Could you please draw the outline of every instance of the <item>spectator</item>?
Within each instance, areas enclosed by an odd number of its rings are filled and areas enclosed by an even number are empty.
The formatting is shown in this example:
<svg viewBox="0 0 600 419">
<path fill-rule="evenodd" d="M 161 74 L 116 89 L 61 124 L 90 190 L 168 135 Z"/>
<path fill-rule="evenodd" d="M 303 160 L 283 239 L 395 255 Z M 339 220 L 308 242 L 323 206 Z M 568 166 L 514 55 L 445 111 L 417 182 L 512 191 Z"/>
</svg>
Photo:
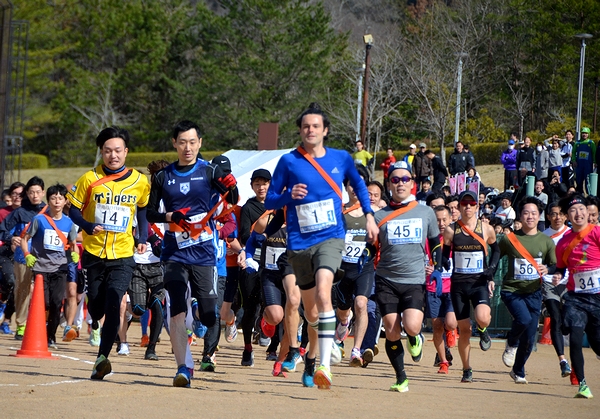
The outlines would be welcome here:
<svg viewBox="0 0 600 419">
<path fill-rule="evenodd" d="M 572 159 L 572 163 L 575 170 L 576 182 L 576 191 L 583 193 L 584 191 L 584 183 L 587 183 L 587 176 L 595 169 L 596 155 L 596 144 L 589 138 L 590 130 L 587 126 L 581 129 L 580 141 L 576 142 L 573 148 Z"/>
<path fill-rule="evenodd" d="M 468 153 L 465 152 L 463 144 L 460 141 L 455 144 L 455 151 L 450 155 L 449 162 L 449 171 L 452 176 L 461 173 L 465 172 L 468 164 Z"/>
<path fill-rule="evenodd" d="M 514 210 L 511 205 L 511 201 L 509 197 L 505 195 L 501 200 L 501 206 L 496 209 L 495 216 L 501 219 L 503 223 L 511 226 L 513 222 L 516 218 L 516 214 Z"/>
<path fill-rule="evenodd" d="M 573 185 L 573 172 L 571 163 L 572 159 L 573 141 L 574 136 L 572 130 L 567 130 L 565 133 L 565 140 L 561 146 L 561 156 L 563 161 L 562 166 L 562 180 L 566 185 L 571 186 Z"/>
<path fill-rule="evenodd" d="M 356 143 L 356 151 L 353 155 L 354 162 L 357 164 L 360 164 L 366 167 L 370 166 L 373 161 L 373 156 L 369 152 L 365 150 L 363 142 L 359 140 Z"/>
<path fill-rule="evenodd" d="M 550 186 L 548 191 L 549 197 L 549 202 L 557 202 L 561 198 L 567 195 L 568 189 L 567 185 L 561 181 L 561 175 L 558 171 L 551 174 L 550 182 Z"/>
<path fill-rule="evenodd" d="M 432 191 L 440 191 L 444 184 L 445 184 L 448 177 L 448 171 L 442 159 L 438 156 L 431 150 L 426 150 L 425 154 L 432 164 L 433 182 Z"/>
<path fill-rule="evenodd" d="M 409 147 L 409 152 L 404 156 L 403 161 L 407 162 L 412 168 L 414 158 L 416 154 L 416 145 L 412 144 Z"/>
<path fill-rule="evenodd" d="M 511 139 L 509 139 L 507 149 L 502 152 L 501 158 L 501 162 L 504 167 L 504 190 L 514 187 L 518 186 L 517 169 L 517 156 L 518 152 L 515 148 L 515 141 L 512 137 L 516 135 L 512 133 Z"/>
<path fill-rule="evenodd" d="M 597 196 L 588 196 L 587 211 L 588 209 L 588 223 L 594 225 L 598 225 L 599 218 L 600 200 Z"/>
<path fill-rule="evenodd" d="M 517 169 L 519 172 L 519 185 L 524 185 L 524 180 L 528 172 L 534 171 L 535 165 L 535 159 L 534 150 L 530 147 L 531 143 L 531 139 L 528 137 L 526 137 L 523 143 L 523 147 L 518 151 L 517 158 Z"/>
<path fill-rule="evenodd" d="M 431 189 L 431 181 L 427 178 L 422 181 L 421 187 L 421 191 L 416 194 L 416 200 L 421 204 L 425 205 L 427 197 L 433 193 Z"/>
<path fill-rule="evenodd" d="M 448 197 L 452 196 L 451 189 L 447 184 L 446 186 L 442 187 L 442 193 L 447 197 Z"/>
<path fill-rule="evenodd" d="M 557 135 L 552 137 L 551 142 L 550 148 L 548 152 L 549 154 L 549 170 L 548 175 L 551 176 L 555 172 L 561 172 L 562 164 L 562 159 L 560 147 L 560 140 Z"/>
<path fill-rule="evenodd" d="M 433 174 L 432 167 L 432 163 L 430 159 L 425 155 L 426 143 L 421 143 L 419 147 L 421 149 L 416 154 L 413 160 L 413 172 L 415 176 L 415 180 L 417 184 L 417 188 L 421 188 L 421 183 L 426 179 L 430 180 L 430 176 Z"/>
<path fill-rule="evenodd" d="M 538 222 L 538 230 L 543 232 L 546 228 L 545 223 L 545 216 L 546 208 L 548 204 L 548 195 L 543 192 L 545 186 L 543 181 L 539 180 L 535 182 L 534 191 L 534 196 L 542 202 L 543 206 L 543 211 L 540 212 L 540 218 Z"/>
<path fill-rule="evenodd" d="M 470 150 L 470 146 L 468 144 L 464 144 L 464 152 L 466 152 L 468 154 L 467 159 L 467 166 L 470 166 L 475 167 L 475 159 L 473 154 Z"/>
<path fill-rule="evenodd" d="M 535 155 L 535 170 L 536 180 L 545 179 L 548 177 L 549 159 L 549 155 L 548 150 L 544 147 L 542 142 L 537 142 L 534 157 Z M 542 231 L 546 228 L 539 230 Z"/>
<path fill-rule="evenodd" d="M 465 178 L 467 187 L 470 183 L 471 183 L 480 181 L 479 182 L 479 190 L 481 190 L 485 189 L 485 187 L 482 182 L 475 168 L 471 166 L 468 166 L 466 170 L 467 174 L 466 179 Z"/>
<path fill-rule="evenodd" d="M 383 172 L 384 179 L 384 183 L 387 182 L 388 174 L 389 167 L 394 163 L 396 162 L 396 159 L 394 155 L 393 150 L 392 148 L 387 148 L 387 155 L 386 157 L 380 165 L 380 167 Z"/>
</svg>

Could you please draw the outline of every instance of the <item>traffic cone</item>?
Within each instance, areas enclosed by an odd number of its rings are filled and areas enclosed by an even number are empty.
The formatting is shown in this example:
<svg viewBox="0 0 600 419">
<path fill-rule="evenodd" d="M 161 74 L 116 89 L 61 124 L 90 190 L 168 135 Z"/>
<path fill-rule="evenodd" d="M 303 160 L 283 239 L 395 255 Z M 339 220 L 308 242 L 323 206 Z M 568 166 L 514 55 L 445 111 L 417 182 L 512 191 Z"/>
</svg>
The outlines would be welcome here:
<svg viewBox="0 0 600 419">
<path fill-rule="evenodd" d="M 547 345 L 551 345 L 552 343 L 550 331 L 550 323 L 551 321 L 549 317 L 544 318 L 544 323 L 543 330 L 541 338 L 539 342 L 541 344 Z"/>
<path fill-rule="evenodd" d="M 48 350 L 44 294 L 44 282 L 42 274 L 38 274 L 35 278 L 34 290 L 33 291 L 24 335 L 21 348 L 14 356 L 18 357 L 35 358 L 47 358 L 52 359 L 52 354 Z"/>
</svg>

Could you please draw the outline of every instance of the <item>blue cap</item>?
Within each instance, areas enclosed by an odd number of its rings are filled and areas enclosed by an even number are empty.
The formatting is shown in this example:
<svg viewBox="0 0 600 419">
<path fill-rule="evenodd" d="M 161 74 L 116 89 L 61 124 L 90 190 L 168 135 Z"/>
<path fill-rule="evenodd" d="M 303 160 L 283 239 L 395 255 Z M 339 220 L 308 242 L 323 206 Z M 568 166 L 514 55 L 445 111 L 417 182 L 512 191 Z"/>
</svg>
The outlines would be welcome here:
<svg viewBox="0 0 600 419">
<path fill-rule="evenodd" d="M 393 171 L 399 169 L 403 169 L 408 171 L 412 173 L 411 165 L 404 161 L 398 161 L 391 165 L 388 170 L 388 177 L 390 176 Z"/>
<path fill-rule="evenodd" d="M 511 139 L 508 141 L 509 146 L 510 145 L 514 145 L 515 143 L 515 141 Z"/>
</svg>

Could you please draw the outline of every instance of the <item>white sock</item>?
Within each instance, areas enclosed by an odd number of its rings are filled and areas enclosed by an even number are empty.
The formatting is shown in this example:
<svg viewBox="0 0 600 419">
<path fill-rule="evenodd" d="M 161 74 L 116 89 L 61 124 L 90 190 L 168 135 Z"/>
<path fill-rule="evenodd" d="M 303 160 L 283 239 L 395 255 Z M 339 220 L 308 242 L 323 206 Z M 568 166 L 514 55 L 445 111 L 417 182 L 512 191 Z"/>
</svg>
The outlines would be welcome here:
<svg viewBox="0 0 600 419">
<path fill-rule="evenodd" d="M 332 310 L 324 313 L 319 313 L 318 337 L 320 356 L 320 365 L 329 369 L 330 367 L 332 345 L 335 336 L 336 320 L 335 312 Z"/>
</svg>

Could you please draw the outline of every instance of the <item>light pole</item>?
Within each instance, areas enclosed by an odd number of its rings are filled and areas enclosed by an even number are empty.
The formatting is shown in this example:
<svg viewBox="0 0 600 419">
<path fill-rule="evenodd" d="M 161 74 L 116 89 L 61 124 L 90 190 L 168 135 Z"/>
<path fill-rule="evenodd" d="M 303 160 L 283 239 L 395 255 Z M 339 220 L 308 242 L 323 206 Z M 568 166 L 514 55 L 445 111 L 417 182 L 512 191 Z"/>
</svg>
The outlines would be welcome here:
<svg viewBox="0 0 600 419">
<path fill-rule="evenodd" d="M 458 64 L 457 81 L 457 97 L 455 115 L 455 125 L 454 146 L 459 140 L 459 134 L 460 114 L 461 92 L 462 76 L 463 58 L 465 58 L 469 55 L 465 53 L 458 53 L 459 60 Z"/>
<path fill-rule="evenodd" d="M 366 147 L 366 136 L 367 114 L 369 80 L 370 64 L 370 51 L 373 44 L 373 36 L 369 34 L 363 36 L 364 41 L 366 48 L 365 60 L 364 79 L 362 110 L 361 138 L 361 140 Z"/>
<path fill-rule="evenodd" d="M 363 63 L 362 67 L 357 68 L 356 70 L 359 74 L 358 87 L 357 110 L 356 123 L 356 133 L 355 142 L 357 142 L 362 138 L 360 137 L 361 131 L 361 111 L 363 91 L 363 79 L 365 67 L 367 66 Z"/>
<path fill-rule="evenodd" d="M 578 96 L 577 108 L 576 127 L 576 141 L 579 142 L 581 137 L 580 135 L 581 121 L 581 115 L 583 87 L 584 72 L 585 62 L 585 57 L 586 39 L 590 39 L 594 36 L 586 33 L 582 33 L 574 36 L 576 38 L 581 40 L 580 65 L 579 77 Z"/>
</svg>

